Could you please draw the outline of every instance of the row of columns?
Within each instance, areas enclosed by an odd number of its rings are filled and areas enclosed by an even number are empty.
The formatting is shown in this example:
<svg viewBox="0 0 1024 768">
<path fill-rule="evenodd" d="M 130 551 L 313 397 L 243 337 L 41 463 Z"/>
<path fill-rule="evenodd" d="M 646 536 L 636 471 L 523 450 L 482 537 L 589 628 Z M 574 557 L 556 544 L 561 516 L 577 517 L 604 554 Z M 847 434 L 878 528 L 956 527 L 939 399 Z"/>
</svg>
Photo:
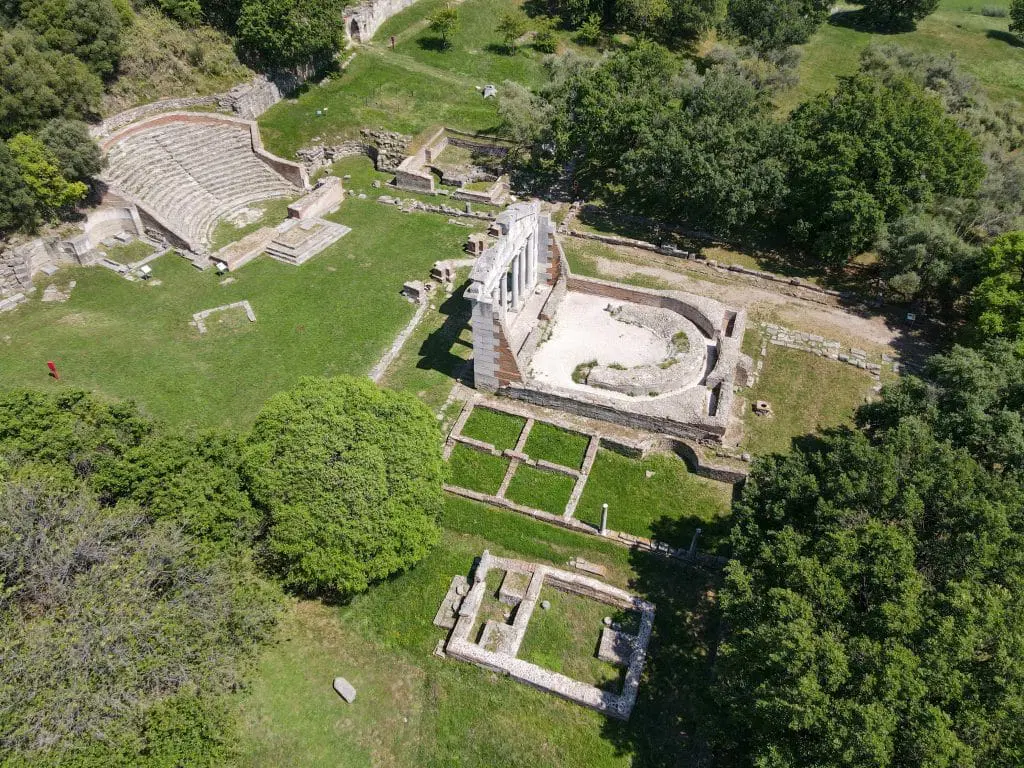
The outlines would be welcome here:
<svg viewBox="0 0 1024 768">
<path fill-rule="evenodd" d="M 503 311 L 511 310 L 518 312 L 537 283 L 538 261 L 538 254 L 534 235 L 530 235 L 524 245 L 511 261 L 509 270 L 501 277 L 496 291 L 497 295 L 492 297 L 501 307 Z"/>
</svg>

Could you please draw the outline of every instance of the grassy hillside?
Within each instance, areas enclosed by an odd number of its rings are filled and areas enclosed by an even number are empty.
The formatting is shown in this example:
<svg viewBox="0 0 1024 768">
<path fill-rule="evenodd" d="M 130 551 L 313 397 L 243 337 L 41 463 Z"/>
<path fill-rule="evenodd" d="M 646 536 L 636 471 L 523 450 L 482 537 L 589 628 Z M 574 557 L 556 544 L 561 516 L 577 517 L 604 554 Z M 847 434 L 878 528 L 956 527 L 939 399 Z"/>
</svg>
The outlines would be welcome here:
<svg viewBox="0 0 1024 768">
<path fill-rule="evenodd" d="M 783 107 L 789 109 L 809 96 L 832 87 L 838 76 L 854 73 L 860 54 L 871 43 L 899 45 L 915 52 L 943 55 L 953 54 L 966 72 L 973 74 L 994 99 L 1024 101 L 1024 45 L 1008 33 L 1008 18 L 981 15 L 982 3 L 971 0 L 941 0 L 938 10 L 918 24 L 915 30 L 901 33 L 884 34 L 864 28 L 859 6 L 841 6 L 803 49 L 799 70 L 800 84 L 784 98 Z M 1009 0 L 998 0 L 983 5 L 1008 7 Z"/>
<path fill-rule="evenodd" d="M 133 23 L 125 32 L 124 49 L 117 80 L 111 84 L 103 100 L 103 113 L 109 116 L 130 107 L 164 98 L 205 95 L 223 91 L 252 77 L 254 73 L 239 61 L 230 38 L 224 33 L 207 26 L 187 29 L 152 8 L 143 8 L 135 13 Z"/>
</svg>

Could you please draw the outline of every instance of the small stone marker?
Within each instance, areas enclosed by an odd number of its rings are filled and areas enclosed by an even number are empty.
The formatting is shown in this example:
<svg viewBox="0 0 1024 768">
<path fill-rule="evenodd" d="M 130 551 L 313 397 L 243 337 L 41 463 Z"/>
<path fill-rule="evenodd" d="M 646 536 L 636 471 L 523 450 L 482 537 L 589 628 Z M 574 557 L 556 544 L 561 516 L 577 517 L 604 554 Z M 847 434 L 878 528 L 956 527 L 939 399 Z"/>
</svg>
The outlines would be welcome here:
<svg viewBox="0 0 1024 768">
<path fill-rule="evenodd" d="M 545 600 L 541 602 L 540 607 L 544 610 L 548 610 L 551 606 L 550 602 L 547 600 Z"/>
<path fill-rule="evenodd" d="M 648 479 L 652 478 L 655 474 L 655 472 L 651 470 L 645 470 L 645 478 Z"/>
<path fill-rule="evenodd" d="M 603 620 L 603 624 L 608 627 L 611 627 L 612 623 L 612 619 L 610 616 L 606 616 Z"/>
<path fill-rule="evenodd" d="M 344 677 L 336 677 L 333 682 L 333 688 L 346 702 L 350 703 L 354 702 L 356 695 L 356 690 Z"/>
</svg>

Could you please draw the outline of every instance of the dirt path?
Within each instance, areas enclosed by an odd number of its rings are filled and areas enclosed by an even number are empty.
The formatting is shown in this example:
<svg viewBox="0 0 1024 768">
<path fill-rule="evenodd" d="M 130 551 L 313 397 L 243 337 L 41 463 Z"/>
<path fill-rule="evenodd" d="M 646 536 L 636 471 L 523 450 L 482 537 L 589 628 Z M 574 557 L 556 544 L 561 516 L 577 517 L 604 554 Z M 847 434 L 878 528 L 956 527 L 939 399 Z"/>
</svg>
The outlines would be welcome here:
<svg viewBox="0 0 1024 768">
<path fill-rule="evenodd" d="M 908 339 L 905 328 L 893 327 L 883 316 L 858 313 L 851 309 L 834 304 L 824 297 L 819 301 L 801 297 L 771 284 L 759 285 L 755 281 L 735 276 L 724 270 L 718 270 L 695 262 L 682 262 L 647 252 L 624 248 L 615 248 L 622 258 L 588 256 L 600 275 L 609 279 L 643 278 L 742 307 L 754 318 L 821 335 L 853 346 L 870 348 L 901 357 L 907 354 Z"/>
</svg>

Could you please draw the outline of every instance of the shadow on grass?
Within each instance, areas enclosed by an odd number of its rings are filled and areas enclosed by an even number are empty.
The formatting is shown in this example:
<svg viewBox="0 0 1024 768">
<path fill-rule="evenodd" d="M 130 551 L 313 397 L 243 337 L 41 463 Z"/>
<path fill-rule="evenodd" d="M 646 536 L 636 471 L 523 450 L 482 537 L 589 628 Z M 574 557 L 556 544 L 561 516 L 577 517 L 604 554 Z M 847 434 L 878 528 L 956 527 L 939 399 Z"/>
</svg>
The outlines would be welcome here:
<svg viewBox="0 0 1024 768">
<path fill-rule="evenodd" d="M 719 574 L 677 564 L 647 553 L 632 551 L 630 558 L 636 577 L 629 587 L 656 605 L 655 619 L 644 675 L 630 720 L 625 723 L 610 719 L 603 724 L 603 736 L 615 745 L 619 753 L 631 755 L 633 768 L 661 768 L 708 765 L 710 756 L 709 742 L 713 725 L 717 721 L 714 696 L 711 688 L 712 672 L 719 634 L 719 619 L 715 596 L 721 578 Z"/>
<path fill-rule="evenodd" d="M 439 37 L 421 37 L 416 40 L 417 45 L 424 50 L 441 53 L 448 51 L 451 47 L 449 43 Z"/>
<path fill-rule="evenodd" d="M 872 16 L 863 9 L 858 10 L 838 11 L 830 16 L 827 22 L 831 25 L 842 27 L 861 32 L 886 35 L 891 34 L 900 34 L 915 31 L 916 25 L 912 20 L 898 19 L 880 19 Z"/>
<path fill-rule="evenodd" d="M 1004 42 L 1013 47 L 1024 48 L 1024 40 L 1017 36 L 1009 32 L 1002 30 L 995 30 L 991 29 L 986 31 L 986 37 Z"/>
<path fill-rule="evenodd" d="M 445 317 L 442 325 L 425 339 L 418 351 L 420 356 L 416 364 L 417 368 L 423 370 L 435 370 L 454 378 L 459 378 L 468 368 L 466 359 L 453 353 L 453 349 L 460 346 L 471 350 L 472 345 L 460 338 L 462 331 L 468 327 L 471 315 L 471 307 L 464 295 L 468 281 L 457 288 L 438 308 L 439 313 Z"/>
</svg>

